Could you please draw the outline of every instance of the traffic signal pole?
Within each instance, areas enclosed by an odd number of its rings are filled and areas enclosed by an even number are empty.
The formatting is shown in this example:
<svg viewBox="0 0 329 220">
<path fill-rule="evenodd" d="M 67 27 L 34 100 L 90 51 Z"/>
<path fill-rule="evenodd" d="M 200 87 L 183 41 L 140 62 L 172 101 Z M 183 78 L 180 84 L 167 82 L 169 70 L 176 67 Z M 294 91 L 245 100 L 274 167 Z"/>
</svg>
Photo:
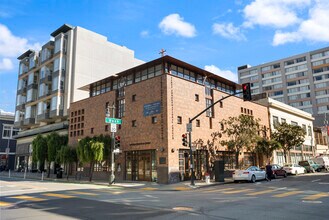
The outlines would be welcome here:
<svg viewBox="0 0 329 220">
<path fill-rule="evenodd" d="M 115 132 L 111 132 L 111 150 L 110 148 L 111 152 L 111 170 L 110 181 L 109 183 L 110 185 L 114 183 L 115 181 L 115 175 L 114 171 L 115 167 L 114 158 L 115 140 Z M 113 118 L 115 118 L 115 107 L 114 102 L 112 106 L 113 107 L 109 107 L 112 111 L 111 113 Z"/>
<path fill-rule="evenodd" d="M 195 185 L 194 164 L 192 148 L 192 133 L 190 129 L 189 134 L 189 143 L 190 161 L 191 179 L 191 186 L 193 186 Z M 232 96 L 243 93 L 243 91 L 239 92 L 237 92 L 233 94 L 229 95 L 218 100 L 216 102 L 209 106 L 201 112 L 194 117 L 190 119 L 189 120 L 189 124 L 192 124 L 193 121 L 209 109 L 211 108 L 218 103 Z"/>
</svg>

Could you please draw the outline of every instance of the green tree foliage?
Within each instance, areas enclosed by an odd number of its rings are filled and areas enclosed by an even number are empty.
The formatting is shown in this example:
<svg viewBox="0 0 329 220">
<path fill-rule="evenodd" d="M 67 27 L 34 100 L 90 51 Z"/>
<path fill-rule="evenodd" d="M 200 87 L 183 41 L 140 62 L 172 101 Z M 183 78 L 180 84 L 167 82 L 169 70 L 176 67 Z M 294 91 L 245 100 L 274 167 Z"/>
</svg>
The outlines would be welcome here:
<svg viewBox="0 0 329 220">
<path fill-rule="evenodd" d="M 272 133 L 272 139 L 276 141 L 281 145 L 284 152 L 285 161 L 288 162 L 287 158 L 287 154 L 294 146 L 298 146 L 302 145 L 305 139 L 306 132 L 304 129 L 297 125 L 291 125 L 286 123 L 282 123 L 275 127 L 276 130 Z"/>
<path fill-rule="evenodd" d="M 260 139 L 256 142 L 255 152 L 265 155 L 269 163 L 274 150 L 280 149 L 281 147 L 280 143 L 274 140 L 268 140 L 267 138 L 263 137 L 262 138 L 258 138 Z"/>
<path fill-rule="evenodd" d="M 87 137 L 80 140 L 78 146 L 76 150 L 79 161 L 83 164 L 85 163 L 89 163 L 90 168 L 89 173 L 89 181 L 92 181 L 93 169 L 95 162 L 100 162 L 103 160 L 104 156 L 104 143 L 100 141 L 97 137 L 92 138 L 88 137 Z"/>
<path fill-rule="evenodd" d="M 36 138 L 32 141 L 33 155 L 32 153 L 33 161 L 38 161 L 40 166 L 39 165 L 39 170 L 42 171 L 44 171 L 44 167 L 45 161 L 47 158 L 48 149 L 47 142 L 46 138 L 44 137 L 40 134 L 38 134 Z"/>
<path fill-rule="evenodd" d="M 47 140 L 48 152 L 47 156 L 48 168 L 48 173 L 47 177 L 49 178 L 50 174 L 50 168 L 51 162 L 53 162 L 56 160 L 57 154 L 60 149 L 62 145 L 61 145 L 63 141 L 59 134 L 55 132 L 50 133 L 52 134 L 47 135 L 46 140 Z"/>
<path fill-rule="evenodd" d="M 228 150 L 235 153 L 236 167 L 238 170 L 239 166 L 239 155 L 245 146 L 245 148 L 250 151 L 254 151 L 255 144 L 258 137 L 259 123 L 260 119 L 254 119 L 254 117 L 247 115 L 240 115 L 237 117 L 229 117 L 228 120 L 224 120 L 220 123 L 223 123 L 225 127 L 223 134 L 227 134 L 228 140 L 226 141 L 222 141 L 222 144 L 227 146 Z"/>
</svg>

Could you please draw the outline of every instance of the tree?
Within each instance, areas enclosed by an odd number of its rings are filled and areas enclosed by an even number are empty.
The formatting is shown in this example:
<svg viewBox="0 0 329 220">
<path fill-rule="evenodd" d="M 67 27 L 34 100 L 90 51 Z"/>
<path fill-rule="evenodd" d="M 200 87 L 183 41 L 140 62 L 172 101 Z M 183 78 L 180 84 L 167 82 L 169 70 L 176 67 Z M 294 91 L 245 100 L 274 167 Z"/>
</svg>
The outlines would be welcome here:
<svg viewBox="0 0 329 220">
<path fill-rule="evenodd" d="M 276 141 L 281 145 L 284 152 L 285 161 L 288 162 L 287 157 L 287 153 L 295 146 L 297 146 L 302 145 L 305 139 L 306 132 L 304 129 L 297 125 L 291 125 L 286 123 L 282 123 L 277 126 L 276 126 L 275 130 L 272 135 L 272 138 Z"/>
<path fill-rule="evenodd" d="M 77 156 L 76 149 L 75 149 L 72 147 L 66 146 L 68 145 L 63 145 L 59 151 L 58 154 L 56 162 L 62 164 L 64 164 L 64 171 L 66 168 L 67 178 L 68 180 L 69 174 L 69 168 L 72 162 L 77 162 Z"/>
<path fill-rule="evenodd" d="M 60 149 L 62 145 L 63 141 L 59 134 L 55 132 L 53 132 L 46 137 L 48 149 L 47 159 L 48 165 L 48 172 L 47 176 L 49 179 L 50 175 L 50 168 L 51 162 L 55 162 L 57 154 L 57 153 Z"/>
<path fill-rule="evenodd" d="M 38 134 L 36 138 L 32 141 L 32 145 L 33 151 L 32 157 L 33 161 L 38 161 L 39 163 L 39 169 L 40 171 L 44 171 L 44 166 L 46 158 L 47 160 L 47 156 L 48 148 L 46 138 L 44 137 L 40 134 Z"/>
<path fill-rule="evenodd" d="M 87 163 L 89 163 L 90 167 L 89 174 L 89 181 L 92 181 L 93 170 L 95 162 L 99 162 L 103 160 L 104 154 L 104 143 L 99 141 L 95 138 L 94 138 L 87 137 L 80 140 L 77 149 L 77 154 L 79 159 L 82 164 Z"/>
<path fill-rule="evenodd" d="M 281 147 L 280 143 L 274 140 L 268 140 L 267 138 L 263 137 L 262 138 L 258 138 L 260 139 L 256 142 L 255 152 L 265 155 L 269 162 L 272 155 L 274 150 L 280 149 Z"/>
<path fill-rule="evenodd" d="M 243 150 L 244 146 L 247 150 L 252 151 L 255 143 L 258 136 L 259 127 L 259 123 L 260 119 L 254 119 L 253 116 L 245 115 L 240 115 L 237 117 L 231 117 L 227 120 L 224 119 L 221 123 L 223 123 L 225 127 L 223 134 L 227 134 L 228 140 L 226 141 L 222 141 L 222 144 L 227 146 L 228 150 L 234 152 L 235 156 L 236 164 L 236 168 L 239 169 L 239 153 Z"/>
</svg>

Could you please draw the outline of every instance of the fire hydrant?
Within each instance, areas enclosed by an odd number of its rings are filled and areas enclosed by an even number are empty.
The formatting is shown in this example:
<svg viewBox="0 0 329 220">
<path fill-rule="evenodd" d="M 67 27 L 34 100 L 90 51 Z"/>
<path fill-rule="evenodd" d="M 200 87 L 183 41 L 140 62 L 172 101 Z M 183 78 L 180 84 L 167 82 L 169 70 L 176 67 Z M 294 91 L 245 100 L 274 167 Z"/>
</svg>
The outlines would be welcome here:
<svg viewBox="0 0 329 220">
<path fill-rule="evenodd" d="M 208 184 L 210 184 L 210 174 L 209 173 L 205 173 L 205 182 Z"/>
</svg>

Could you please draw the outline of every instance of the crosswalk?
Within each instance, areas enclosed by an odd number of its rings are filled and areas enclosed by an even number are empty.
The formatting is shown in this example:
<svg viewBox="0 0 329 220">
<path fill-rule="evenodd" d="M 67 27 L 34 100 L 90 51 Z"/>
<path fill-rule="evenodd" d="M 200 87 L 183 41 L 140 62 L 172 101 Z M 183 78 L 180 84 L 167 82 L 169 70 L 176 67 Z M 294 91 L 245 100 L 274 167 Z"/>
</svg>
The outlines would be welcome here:
<svg viewBox="0 0 329 220">
<path fill-rule="evenodd" d="M 297 196 L 298 199 L 307 200 L 316 200 L 325 198 L 329 198 L 329 192 L 323 192 L 311 191 L 313 192 L 304 191 L 293 188 L 290 189 L 285 187 L 283 188 L 278 188 L 268 187 L 270 188 L 254 189 L 248 189 L 226 188 L 214 189 L 204 190 L 203 193 L 208 193 L 215 194 L 215 193 L 227 195 L 252 196 L 267 196 L 271 198 L 283 198 L 288 197 Z"/>
<path fill-rule="evenodd" d="M 276 199 L 290 197 L 296 197 L 297 199 L 302 201 L 319 202 L 319 200 L 327 200 L 329 197 L 329 192 L 309 191 L 305 191 L 299 190 L 295 188 L 286 188 L 288 187 L 280 188 L 269 187 L 259 188 L 242 188 L 223 187 L 225 188 L 205 189 L 198 192 L 205 195 L 210 194 L 216 195 L 218 194 L 222 194 L 226 196 L 246 196 L 252 198 L 256 196 L 266 196 L 269 198 Z M 94 189 L 86 191 L 70 190 L 56 193 L 55 192 L 39 193 L 28 195 L 2 196 L 0 200 L 0 208 L 4 208 L 12 206 L 20 202 L 40 202 L 48 200 L 57 199 L 84 198 L 94 198 L 98 196 L 110 195 L 115 196 L 132 192 L 131 190 L 127 191 L 118 189 Z M 135 189 L 134 192 L 138 191 L 141 192 L 154 191 L 154 188 L 140 188 L 139 190 Z M 182 191 L 186 190 L 185 189 L 179 189 Z"/>
</svg>

